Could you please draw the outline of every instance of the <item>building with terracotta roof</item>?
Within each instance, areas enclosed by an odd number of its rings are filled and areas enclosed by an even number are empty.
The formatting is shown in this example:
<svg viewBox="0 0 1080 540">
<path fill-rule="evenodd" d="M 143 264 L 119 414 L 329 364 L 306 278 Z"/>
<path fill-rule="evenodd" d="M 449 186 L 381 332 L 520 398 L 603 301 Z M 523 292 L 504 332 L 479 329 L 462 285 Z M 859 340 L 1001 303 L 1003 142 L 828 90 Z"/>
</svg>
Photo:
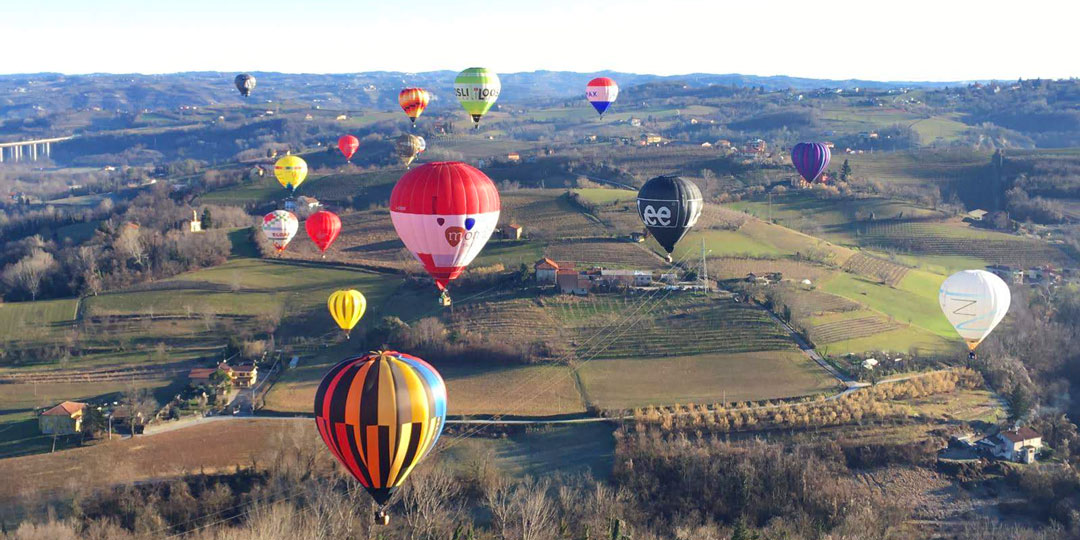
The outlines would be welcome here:
<svg viewBox="0 0 1080 540">
<path fill-rule="evenodd" d="M 543 284 L 556 284 L 556 276 L 560 269 L 560 264 L 548 258 L 544 258 L 534 263 L 534 269 L 537 282 Z"/>
<path fill-rule="evenodd" d="M 1020 463 L 1033 463 L 1038 452 L 1042 447 L 1041 435 L 1029 427 L 1022 427 L 1017 429 L 1003 431 L 998 434 L 996 444 L 993 451 L 995 455 L 1003 459 Z"/>
<path fill-rule="evenodd" d="M 523 232 L 523 228 L 520 224 L 512 223 L 505 226 L 502 230 L 502 235 L 503 239 L 520 240 Z"/>
<path fill-rule="evenodd" d="M 223 362 L 215 368 L 195 368 L 190 371 L 188 375 L 191 384 L 196 385 L 211 384 L 213 374 L 221 370 L 232 384 L 239 388 L 245 388 L 253 386 L 257 380 L 257 366 L 253 364 L 231 366 Z"/>
<path fill-rule="evenodd" d="M 81 432 L 83 415 L 88 404 L 79 402 L 65 401 L 43 412 L 39 417 L 39 428 L 41 433 L 51 435 L 67 435 Z"/>
</svg>

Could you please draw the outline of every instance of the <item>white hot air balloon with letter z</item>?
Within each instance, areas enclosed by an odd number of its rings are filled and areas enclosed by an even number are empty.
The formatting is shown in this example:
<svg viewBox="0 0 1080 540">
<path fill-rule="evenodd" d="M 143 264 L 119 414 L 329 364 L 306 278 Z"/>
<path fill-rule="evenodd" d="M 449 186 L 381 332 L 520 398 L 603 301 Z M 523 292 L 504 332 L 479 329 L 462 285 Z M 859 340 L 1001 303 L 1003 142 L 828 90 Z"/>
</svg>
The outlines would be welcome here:
<svg viewBox="0 0 1080 540">
<path fill-rule="evenodd" d="M 1003 319 L 1010 306 L 1011 294 L 1007 284 L 998 276 L 983 270 L 965 270 L 954 274 L 945 280 L 939 291 L 939 303 L 944 314 L 971 351 L 977 347 Z"/>
</svg>

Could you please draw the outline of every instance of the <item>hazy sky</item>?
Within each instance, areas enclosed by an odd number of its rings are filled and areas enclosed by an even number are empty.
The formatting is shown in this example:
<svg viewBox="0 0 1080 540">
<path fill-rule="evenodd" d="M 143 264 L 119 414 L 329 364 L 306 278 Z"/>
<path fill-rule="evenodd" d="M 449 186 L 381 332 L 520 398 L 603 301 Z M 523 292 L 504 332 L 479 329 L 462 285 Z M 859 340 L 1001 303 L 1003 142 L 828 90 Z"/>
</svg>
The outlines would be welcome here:
<svg viewBox="0 0 1080 540">
<path fill-rule="evenodd" d="M 1031 0 L 1020 2 L 953 0 L 908 0 L 901 2 L 830 0 L 792 2 L 774 0 L 650 1 L 584 0 L 482 1 L 460 0 L 41 0 L 0 0 L 0 73 L 58 72 L 62 73 L 216 71 L 345 72 L 388 70 L 409 72 L 484 66 L 503 72 L 544 69 L 588 72 L 606 70 L 669 75 L 697 72 L 888 80 L 957 80 L 1079 77 L 1080 0 Z"/>
</svg>

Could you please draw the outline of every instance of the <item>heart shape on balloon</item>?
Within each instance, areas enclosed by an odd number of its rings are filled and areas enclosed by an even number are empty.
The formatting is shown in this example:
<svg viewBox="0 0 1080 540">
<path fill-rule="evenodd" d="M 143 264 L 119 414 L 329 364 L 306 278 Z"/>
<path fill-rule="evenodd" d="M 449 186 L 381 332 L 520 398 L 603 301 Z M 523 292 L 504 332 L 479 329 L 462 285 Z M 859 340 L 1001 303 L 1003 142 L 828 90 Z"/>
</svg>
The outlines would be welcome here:
<svg viewBox="0 0 1080 540">
<path fill-rule="evenodd" d="M 466 218 L 465 223 L 465 229 L 471 231 L 471 230 L 475 224 L 475 219 L 473 218 Z"/>
<path fill-rule="evenodd" d="M 436 219 L 439 226 L 440 226 L 444 225 L 445 221 L 445 219 L 440 217 Z"/>
</svg>

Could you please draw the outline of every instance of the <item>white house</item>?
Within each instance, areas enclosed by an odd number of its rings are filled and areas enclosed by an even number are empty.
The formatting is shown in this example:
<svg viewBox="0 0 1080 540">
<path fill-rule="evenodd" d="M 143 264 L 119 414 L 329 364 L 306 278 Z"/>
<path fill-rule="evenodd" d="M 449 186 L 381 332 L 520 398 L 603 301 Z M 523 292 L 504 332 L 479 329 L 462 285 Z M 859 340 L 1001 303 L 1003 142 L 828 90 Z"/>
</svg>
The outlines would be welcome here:
<svg viewBox="0 0 1080 540">
<path fill-rule="evenodd" d="M 1018 429 L 1003 431 L 998 434 L 993 451 L 994 455 L 1000 458 L 1019 463 L 1034 463 L 1037 452 L 1042 448 L 1041 435 L 1026 426 Z"/>
</svg>

